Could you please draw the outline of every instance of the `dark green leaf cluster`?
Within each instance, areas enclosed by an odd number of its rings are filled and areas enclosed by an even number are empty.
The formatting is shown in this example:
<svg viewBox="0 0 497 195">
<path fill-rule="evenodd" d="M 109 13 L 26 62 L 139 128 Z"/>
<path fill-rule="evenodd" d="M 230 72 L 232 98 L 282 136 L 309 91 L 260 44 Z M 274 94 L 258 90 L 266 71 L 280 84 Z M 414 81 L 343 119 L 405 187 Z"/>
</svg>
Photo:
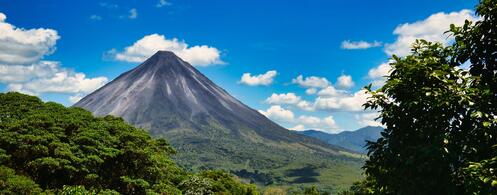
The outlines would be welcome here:
<svg viewBox="0 0 497 195">
<path fill-rule="evenodd" d="M 451 25 L 449 33 L 455 37 L 455 44 L 446 47 L 440 44 L 419 40 L 414 44 L 411 55 L 403 58 L 393 56 L 391 65 L 392 69 L 384 86 L 376 90 L 367 87 L 371 97 L 364 107 L 372 109 L 380 109 L 381 122 L 386 126 L 381 138 L 368 144 L 369 158 L 364 167 L 367 179 L 353 186 L 352 191 L 358 194 L 366 193 L 385 194 L 478 194 L 497 193 L 497 49 L 497 0 L 482 0 L 477 8 L 477 14 L 483 19 L 474 23 L 467 21 L 461 28 Z M 470 70 L 464 70 L 459 67 L 466 62 L 470 64 Z"/>
<path fill-rule="evenodd" d="M 220 172 L 214 174 L 204 173 L 194 176 L 184 171 L 173 162 L 170 157 L 175 151 L 164 139 L 153 139 L 144 131 L 133 127 L 127 124 L 120 118 L 108 116 L 102 118 L 93 117 L 91 113 L 79 108 L 68 108 L 56 103 L 44 103 L 37 98 L 17 93 L 0 94 L 0 189 L 2 194 L 34 194 L 38 193 L 85 194 L 188 194 L 189 189 L 195 188 L 195 184 L 187 183 L 197 178 L 205 182 L 200 185 L 212 186 L 209 193 L 220 193 L 241 192 L 237 194 L 256 194 L 255 186 L 239 183 L 230 175 Z"/>
</svg>

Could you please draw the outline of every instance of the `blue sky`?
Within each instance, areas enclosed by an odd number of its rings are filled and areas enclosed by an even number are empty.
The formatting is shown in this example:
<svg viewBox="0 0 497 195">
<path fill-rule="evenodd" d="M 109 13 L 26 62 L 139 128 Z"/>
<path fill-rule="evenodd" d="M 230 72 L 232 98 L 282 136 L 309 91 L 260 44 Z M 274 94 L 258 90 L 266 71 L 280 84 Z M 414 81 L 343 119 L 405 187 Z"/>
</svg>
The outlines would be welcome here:
<svg viewBox="0 0 497 195">
<path fill-rule="evenodd" d="M 201 72 L 243 102 L 284 126 L 295 129 L 318 129 L 329 132 L 356 129 L 366 125 L 374 125 L 374 112 L 357 110 L 364 97 L 359 93 L 362 87 L 372 82 L 380 86 L 390 53 L 406 54 L 411 39 L 420 38 L 449 43 L 450 39 L 441 34 L 450 23 L 459 23 L 466 19 L 476 19 L 471 12 L 478 1 L 451 0 L 425 1 L 272 1 L 235 1 L 155 0 L 113 1 L 107 0 L 91 1 L 54 1 L 0 0 L 0 22 L 0 44 L 0 87 L 1 91 L 16 90 L 37 95 L 46 100 L 71 105 L 70 96 L 73 101 L 139 64 L 130 58 L 137 55 L 147 56 L 147 51 L 126 52 L 126 47 L 149 49 L 168 47 L 160 44 L 189 44 L 186 48 L 176 50 L 192 61 Z M 151 39 L 142 45 L 134 43 L 147 37 Z M 315 88 L 316 94 L 306 94 L 308 88 Z M 206 46 L 194 52 L 193 46 Z M 336 81 L 340 75 L 345 80 L 341 83 Z M 242 80 L 243 73 L 248 73 L 246 80 Z M 302 75 L 302 82 L 297 82 L 298 75 Z M 215 52 L 207 56 L 205 52 Z M 273 99 L 267 99 L 274 93 Z"/>
</svg>

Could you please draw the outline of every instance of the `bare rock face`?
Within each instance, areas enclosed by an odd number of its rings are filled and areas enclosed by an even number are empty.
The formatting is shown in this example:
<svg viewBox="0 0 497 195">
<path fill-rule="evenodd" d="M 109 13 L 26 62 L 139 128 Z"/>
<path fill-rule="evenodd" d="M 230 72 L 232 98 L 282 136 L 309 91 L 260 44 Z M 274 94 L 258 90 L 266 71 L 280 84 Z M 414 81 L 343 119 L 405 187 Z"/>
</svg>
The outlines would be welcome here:
<svg viewBox="0 0 497 195">
<path fill-rule="evenodd" d="M 200 163 L 225 160 L 243 164 L 247 160 L 255 160 L 279 155 L 279 159 L 287 161 L 296 154 L 291 151 L 299 151 L 307 153 L 337 154 L 341 148 L 332 147 L 316 139 L 307 137 L 290 131 L 276 124 L 255 110 L 243 104 L 211 81 L 192 66 L 178 57 L 173 52 L 159 51 L 137 67 L 123 74 L 104 86 L 80 100 L 73 106 L 85 108 L 98 116 L 111 115 L 119 116 L 128 122 L 149 131 L 153 136 L 166 137 L 183 155 L 193 154 Z M 241 156 L 236 161 L 226 156 L 242 152 L 247 157 Z"/>
</svg>

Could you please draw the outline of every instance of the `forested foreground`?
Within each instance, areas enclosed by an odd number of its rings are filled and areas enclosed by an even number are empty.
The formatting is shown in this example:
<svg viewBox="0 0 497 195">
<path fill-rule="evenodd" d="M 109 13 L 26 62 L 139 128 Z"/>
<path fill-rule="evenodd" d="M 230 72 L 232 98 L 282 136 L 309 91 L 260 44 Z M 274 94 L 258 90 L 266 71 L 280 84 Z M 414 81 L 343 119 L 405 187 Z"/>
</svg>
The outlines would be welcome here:
<svg viewBox="0 0 497 195">
<path fill-rule="evenodd" d="M 376 90 L 367 89 L 372 96 L 366 104 L 367 108 L 380 110 L 380 119 L 386 129 L 378 141 L 368 143 L 369 157 L 364 167 L 366 179 L 354 185 L 349 192 L 355 194 L 497 194 L 497 0 L 482 0 L 475 10 L 481 20 L 474 22 L 467 21 L 463 26 L 451 26 L 446 35 L 455 37 L 455 41 L 452 45 L 446 46 L 436 43 L 419 40 L 413 46 L 411 55 L 403 58 L 393 56 L 391 64 L 392 68 L 384 86 Z"/>
<path fill-rule="evenodd" d="M 0 194 L 120 194 L 258 194 L 254 185 L 243 184 L 229 174 L 219 171 L 207 171 L 195 174 L 186 172 L 180 168 L 169 157 L 176 152 L 164 139 L 153 139 L 143 130 L 132 127 L 119 118 L 109 116 L 101 118 L 93 117 L 91 113 L 80 108 L 68 108 L 56 103 L 44 103 L 36 97 L 11 92 L 4 94 L 0 94 Z"/>
</svg>

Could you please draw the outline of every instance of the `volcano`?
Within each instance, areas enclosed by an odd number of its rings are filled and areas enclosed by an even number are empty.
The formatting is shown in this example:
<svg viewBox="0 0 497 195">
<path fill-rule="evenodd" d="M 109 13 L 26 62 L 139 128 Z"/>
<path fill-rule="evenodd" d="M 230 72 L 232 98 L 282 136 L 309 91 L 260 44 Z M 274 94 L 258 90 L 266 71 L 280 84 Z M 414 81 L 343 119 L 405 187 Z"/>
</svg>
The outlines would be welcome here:
<svg viewBox="0 0 497 195">
<path fill-rule="evenodd" d="M 271 121 L 263 115 L 239 101 L 223 89 L 215 84 L 195 68 L 175 55 L 173 52 L 159 51 L 135 68 L 123 74 L 99 89 L 80 100 L 74 106 L 86 109 L 98 116 L 112 115 L 121 117 L 126 121 L 149 132 L 153 136 L 166 138 L 179 152 L 177 159 L 181 165 L 193 169 L 217 168 L 234 170 L 245 169 L 267 170 L 283 166 L 298 160 L 318 159 L 343 156 L 345 149 L 327 144 L 319 140 L 292 132 Z"/>
</svg>

